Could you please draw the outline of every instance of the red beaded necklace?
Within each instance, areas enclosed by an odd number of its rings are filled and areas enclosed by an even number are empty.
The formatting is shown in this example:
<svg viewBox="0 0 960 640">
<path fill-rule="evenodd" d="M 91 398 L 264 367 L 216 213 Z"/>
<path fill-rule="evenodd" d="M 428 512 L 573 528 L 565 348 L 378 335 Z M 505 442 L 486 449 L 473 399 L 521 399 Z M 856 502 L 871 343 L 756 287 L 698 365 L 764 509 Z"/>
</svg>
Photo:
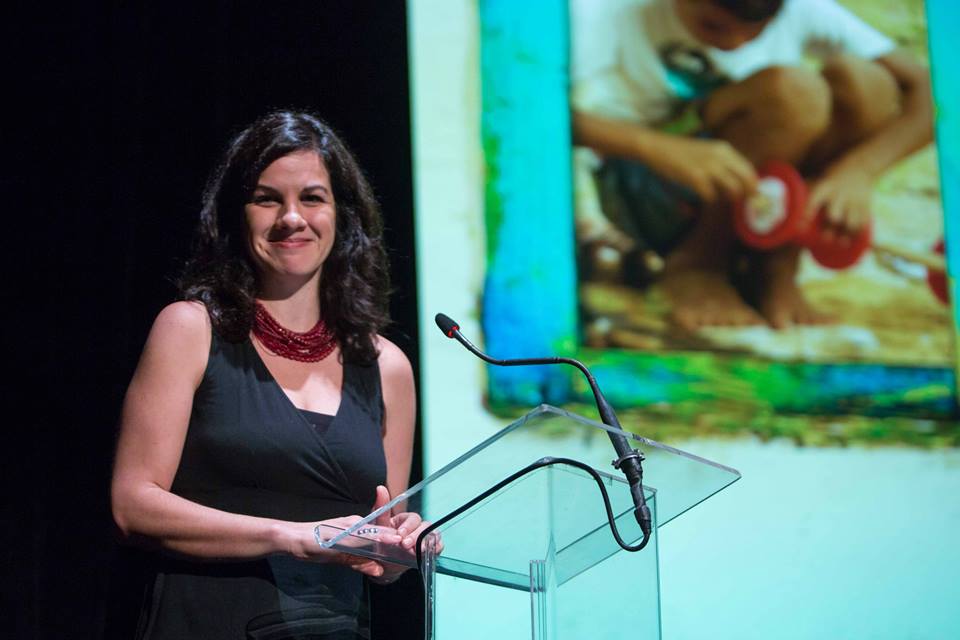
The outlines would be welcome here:
<svg viewBox="0 0 960 640">
<path fill-rule="evenodd" d="M 283 358 L 304 362 L 317 362 L 325 358 L 335 349 L 337 342 L 334 335 L 321 318 L 313 328 L 303 333 L 294 332 L 280 325 L 269 313 L 261 303 L 255 302 L 253 334 L 268 351 Z"/>
</svg>

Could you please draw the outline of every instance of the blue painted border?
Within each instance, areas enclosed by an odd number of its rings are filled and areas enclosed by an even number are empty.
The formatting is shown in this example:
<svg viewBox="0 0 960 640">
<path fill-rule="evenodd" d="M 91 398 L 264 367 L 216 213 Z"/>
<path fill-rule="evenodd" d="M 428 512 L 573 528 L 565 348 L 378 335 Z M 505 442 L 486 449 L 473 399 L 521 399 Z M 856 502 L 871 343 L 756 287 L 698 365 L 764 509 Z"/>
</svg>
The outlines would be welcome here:
<svg viewBox="0 0 960 640">
<path fill-rule="evenodd" d="M 554 0 L 480 0 L 482 103 L 481 129 L 486 171 L 485 213 L 487 236 L 487 267 L 482 309 L 482 320 L 487 349 L 502 358 L 534 354 L 570 354 L 576 349 L 577 305 L 570 155 L 570 119 L 568 105 L 568 55 L 567 4 Z M 491 403 L 534 405 L 542 401 L 560 403 L 569 398 L 570 374 L 558 367 L 489 368 L 489 392 Z"/>
<path fill-rule="evenodd" d="M 960 334 L 960 316 L 957 312 L 960 295 L 957 273 L 960 263 L 960 112 L 960 75 L 953 67 L 956 62 L 956 38 L 960 31 L 960 5 L 954 0 L 926 0 L 929 45 L 934 97 L 936 108 L 936 129 L 942 198 L 945 215 L 945 238 L 947 249 L 947 271 L 953 309 L 955 342 Z M 957 350 L 957 370 L 960 371 L 960 350 Z"/>
</svg>

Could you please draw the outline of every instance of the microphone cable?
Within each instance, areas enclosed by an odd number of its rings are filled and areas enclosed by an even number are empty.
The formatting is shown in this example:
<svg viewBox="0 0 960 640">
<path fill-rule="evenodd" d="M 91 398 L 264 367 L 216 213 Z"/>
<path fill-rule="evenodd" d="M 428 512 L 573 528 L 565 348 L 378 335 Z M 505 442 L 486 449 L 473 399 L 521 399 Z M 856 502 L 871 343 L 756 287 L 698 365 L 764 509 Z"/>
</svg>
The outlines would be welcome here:
<svg viewBox="0 0 960 640">
<path fill-rule="evenodd" d="M 641 452 L 630 447 L 623 429 L 612 407 L 602 394 L 596 381 L 585 365 L 575 359 L 559 357 L 541 358 L 495 359 L 481 351 L 461 334 L 458 323 L 440 312 L 435 318 L 437 325 L 448 338 L 456 339 L 469 351 L 486 362 L 499 366 L 513 366 L 559 364 L 567 364 L 576 367 L 584 374 L 593 392 L 601 420 L 621 433 L 608 431 L 608 435 L 618 456 L 612 463 L 615 468 L 622 471 L 627 479 L 635 507 L 634 514 L 644 538 L 636 545 L 628 545 L 622 540 L 615 523 L 608 495 L 599 474 L 590 466 L 572 459 L 547 457 L 535 462 L 505 479 L 452 513 L 433 524 L 422 532 L 417 541 L 417 561 L 420 566 L 420 542 L 427 533 L 523 475 L 542 467 L 560 463 L 569 464 L 585 471 L 593 477 L 601 489 L 611 531 L 621 548 L 632 552 L 641 550 L 646 546 L 652 533 L 652 516 L 643 492 L 642 479 L 642 462 L 645 458 Z"/>
</svg>

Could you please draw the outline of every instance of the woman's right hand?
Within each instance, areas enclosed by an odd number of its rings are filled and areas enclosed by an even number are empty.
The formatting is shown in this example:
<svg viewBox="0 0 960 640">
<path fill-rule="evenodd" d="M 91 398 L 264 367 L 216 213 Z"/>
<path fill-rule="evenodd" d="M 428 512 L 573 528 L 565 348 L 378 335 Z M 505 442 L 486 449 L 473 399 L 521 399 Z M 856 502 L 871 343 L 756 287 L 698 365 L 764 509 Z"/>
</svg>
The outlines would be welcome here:
<svg viewBox="0 0 960 640">
<path fill-rule="evenodd" d="M 310 523 L 287 523 L 293 525 L 292 537 L 286 545 L 289 553 L 302 560 L 345 565 L 369 577 L 381 577 L 384 573 L 385 569 L 382 563 L 363 556 L 357 555 L 334 549 L 325 548 L 320 544 L 335 537 L 340 532 L 349 528 L 361 520 L 361 516 L 346 516 Z M 384 544 L 399 544 L 402 538 L 396 531 L 388 527 L 378 526 L 377 541 Z"/>
</svg>

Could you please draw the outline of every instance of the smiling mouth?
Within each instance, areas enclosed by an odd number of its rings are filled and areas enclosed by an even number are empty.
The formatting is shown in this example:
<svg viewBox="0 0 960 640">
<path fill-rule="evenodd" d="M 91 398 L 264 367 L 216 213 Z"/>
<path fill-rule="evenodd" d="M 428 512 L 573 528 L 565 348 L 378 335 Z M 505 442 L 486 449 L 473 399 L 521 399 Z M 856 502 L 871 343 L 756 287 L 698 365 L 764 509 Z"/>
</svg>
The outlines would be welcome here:
<svg viewBox="0 0 960 640">
<path fill-rule="evenodd" d="M 269 240 L 272 245 L 281 247 L 292 248 L 303 246 L 311 242 L 311 240 L 306 238 L 283 238 L 285 239 Z"/>
</svg>

